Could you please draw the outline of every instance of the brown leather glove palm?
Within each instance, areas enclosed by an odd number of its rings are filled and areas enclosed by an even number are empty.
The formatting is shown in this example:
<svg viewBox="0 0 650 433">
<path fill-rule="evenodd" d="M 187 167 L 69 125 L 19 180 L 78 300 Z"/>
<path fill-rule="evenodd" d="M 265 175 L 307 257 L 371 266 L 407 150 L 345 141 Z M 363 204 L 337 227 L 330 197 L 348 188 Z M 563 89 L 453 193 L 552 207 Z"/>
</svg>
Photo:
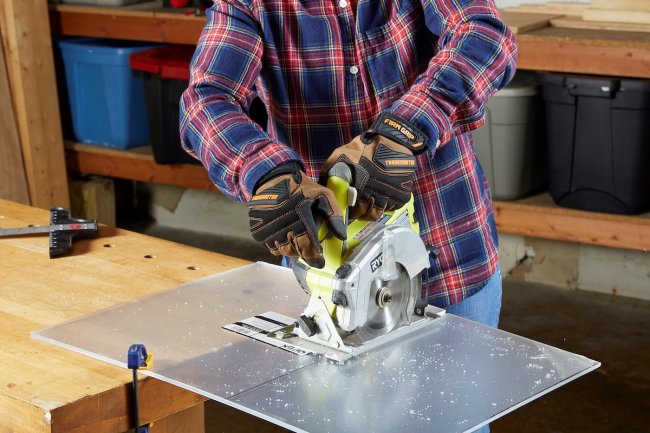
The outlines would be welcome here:
<svg viewBox="0 0 650 433">
<path fill-rule="evenodd" d="M 294 164 L 288 164 L 279 167 L 264 177 L 249 203 L 249 219 L 251 232 L 254 239 L 265 244 L 271 253 L 277 256 L 301 256 L 310 266 L 321 268 L 326 264 L 322 254 L 323 251 L 318 238 L 319 222 L 324 218 L 334 234 L 341 239 L 346 238 L 346 229 L 342 216 L 342 212 L 332 191 L 312 180 Z"/>
<path fill-rule="evenodd" d="M 358 195 L 357 201 L 351 213 L 352 218 L 364 220 L 373 220 L 379 218 L 384 212 L 396 209 L 408 202 L 412 191 L 416 164 L 415 155 L 426 149 L 426 136 L 410 124 L 394 116 L 383 113 L 368 131 L 354 139 L 349 143 L 336 149 L 327 160 L 321 170 L 321 176 L 325 176 L 331 167 L 338 162 L 345 162 L 352 170 L 353 183 Z"/>
</svg>

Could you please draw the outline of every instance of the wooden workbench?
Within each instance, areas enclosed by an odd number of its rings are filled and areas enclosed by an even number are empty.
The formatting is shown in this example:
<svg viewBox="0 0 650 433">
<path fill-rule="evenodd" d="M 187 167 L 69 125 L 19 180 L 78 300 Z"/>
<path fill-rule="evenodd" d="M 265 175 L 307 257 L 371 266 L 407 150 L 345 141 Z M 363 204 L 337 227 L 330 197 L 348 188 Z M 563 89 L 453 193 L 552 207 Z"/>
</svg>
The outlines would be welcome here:
<svg viewBox="0 0 650 433">
<path fill-rule="evenodd" d="M 100 227 L 98 238 L 76 242 L 70 255 L 51 260 L 48 255 L 48 239 L 45 234 L 26 237 L 0 238 L 0 405 L 0 432 L 56 432 L 77 433 L 124 432 L 130 428 L 131 375 L 129 371 L 30 338 L 31 331 L 47 327 L 195 279 L 228 270 L 247 263 L 237 259 L 110 227 Z M 152 429 L 153 433 L 175 432 L 194 433 L 204 432 L 203 407 L 204 397 L 148 377 L 141 382 L 140 397 L 140 415 L 142 423 L 157 419 Z M 0 200 L 0 227 L 5 228 L 48 224 L 50 212 Z"/>
</svg>

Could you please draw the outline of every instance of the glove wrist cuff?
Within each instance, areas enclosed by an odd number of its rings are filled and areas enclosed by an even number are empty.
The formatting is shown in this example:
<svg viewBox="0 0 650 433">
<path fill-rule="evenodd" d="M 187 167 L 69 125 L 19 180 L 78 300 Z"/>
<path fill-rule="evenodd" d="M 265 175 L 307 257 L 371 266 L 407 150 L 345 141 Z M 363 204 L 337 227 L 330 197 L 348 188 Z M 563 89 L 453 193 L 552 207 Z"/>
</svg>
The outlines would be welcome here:
<svg viewBox="0 0 650 433">
<path fill-rule="evenodd" d="M 300 180 L 300 173 L 301 167 L 299 163 L 295 161 L 290 161 L 280 165 L 272 169 L 263 176 L 257 183 L 254 190 L 256 192 L 260 186 L 274 178 L 284 175 L 288 174 L 292 174 L 298 183 Z"/>
<path fill-rule="evenodd" d="M 399 117 L 386 112 L 382 112 L 368 131 L 362 135 L 362 141 L 367 142 L 371 141 L 374 135 L 380 135 L 404 146 L 410 150 L 415 155 L 422 153 L 426 150 L 427 139 L 426 135 L 410 123 Z"/>
</svg>

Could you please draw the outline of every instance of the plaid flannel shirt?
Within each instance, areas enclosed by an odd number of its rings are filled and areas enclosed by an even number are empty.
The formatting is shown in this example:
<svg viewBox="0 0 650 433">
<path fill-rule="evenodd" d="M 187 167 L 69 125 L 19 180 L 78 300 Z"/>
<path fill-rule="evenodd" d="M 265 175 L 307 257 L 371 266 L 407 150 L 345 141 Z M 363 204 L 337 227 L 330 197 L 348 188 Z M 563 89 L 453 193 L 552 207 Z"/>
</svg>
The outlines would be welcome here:
<svg viewBox="0 0 650 433">
<path fill-rule="evenodd" d="M 485 100 L 509 81 L 515 70 L 516 46 L 513 36 L 501 21 L 493 0 L 357 0 L 297 0 L 218 0 L 207 12 L 207 21 L 192 62 L 190 85 L 181 98 L 180 127 L 183 147 L 202 161 L 215 185 L 230 198 L 248 202 L 259 179 L 275 166 L 292 160 L 302 162 L 308 175 L 317 179 L 319 167 L 335 148 L 346 143 L 369 127 L 381 111 L 387 111 L 410 121 L 430 137 L 428 151 L 418 156 L 414 194 L 422 239 L 440 250 L 425 282 L 431 304 L 443 306 L 460 301 L 479 290 L 497 268 L 497 235 L 487 182 L 475 155 L 470 131 L 483 124 Z M 270 118 L 266 131 L 250 120 L 250 104 L 258 95 L 265 104 Z"/>
</svg>

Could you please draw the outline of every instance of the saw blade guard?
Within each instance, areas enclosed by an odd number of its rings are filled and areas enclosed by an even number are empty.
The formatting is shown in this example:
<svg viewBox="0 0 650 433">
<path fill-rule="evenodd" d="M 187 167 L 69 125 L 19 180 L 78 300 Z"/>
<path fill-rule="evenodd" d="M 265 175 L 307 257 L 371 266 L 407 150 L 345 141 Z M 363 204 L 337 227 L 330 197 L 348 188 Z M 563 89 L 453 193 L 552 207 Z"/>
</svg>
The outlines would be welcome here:
<svg viewBox="0 0 650 433">
<path fill-rule="evenodd" d="M 421 297 L 421 272 L 430 266 L 429 256 L 425 246 L 418 234 L 407 228 L 396 225 L 390 225 L 377 233 L 357 248 L 347 262 L 337 270 L 332 281 L 332 297 L 336 307 L 335 315 L 338 326 L 345 331 L 365 331 L 369 334 L 379 335 L 389 331 L 400 324 L 408 323 L 416 302 Z"/>
</svg>

